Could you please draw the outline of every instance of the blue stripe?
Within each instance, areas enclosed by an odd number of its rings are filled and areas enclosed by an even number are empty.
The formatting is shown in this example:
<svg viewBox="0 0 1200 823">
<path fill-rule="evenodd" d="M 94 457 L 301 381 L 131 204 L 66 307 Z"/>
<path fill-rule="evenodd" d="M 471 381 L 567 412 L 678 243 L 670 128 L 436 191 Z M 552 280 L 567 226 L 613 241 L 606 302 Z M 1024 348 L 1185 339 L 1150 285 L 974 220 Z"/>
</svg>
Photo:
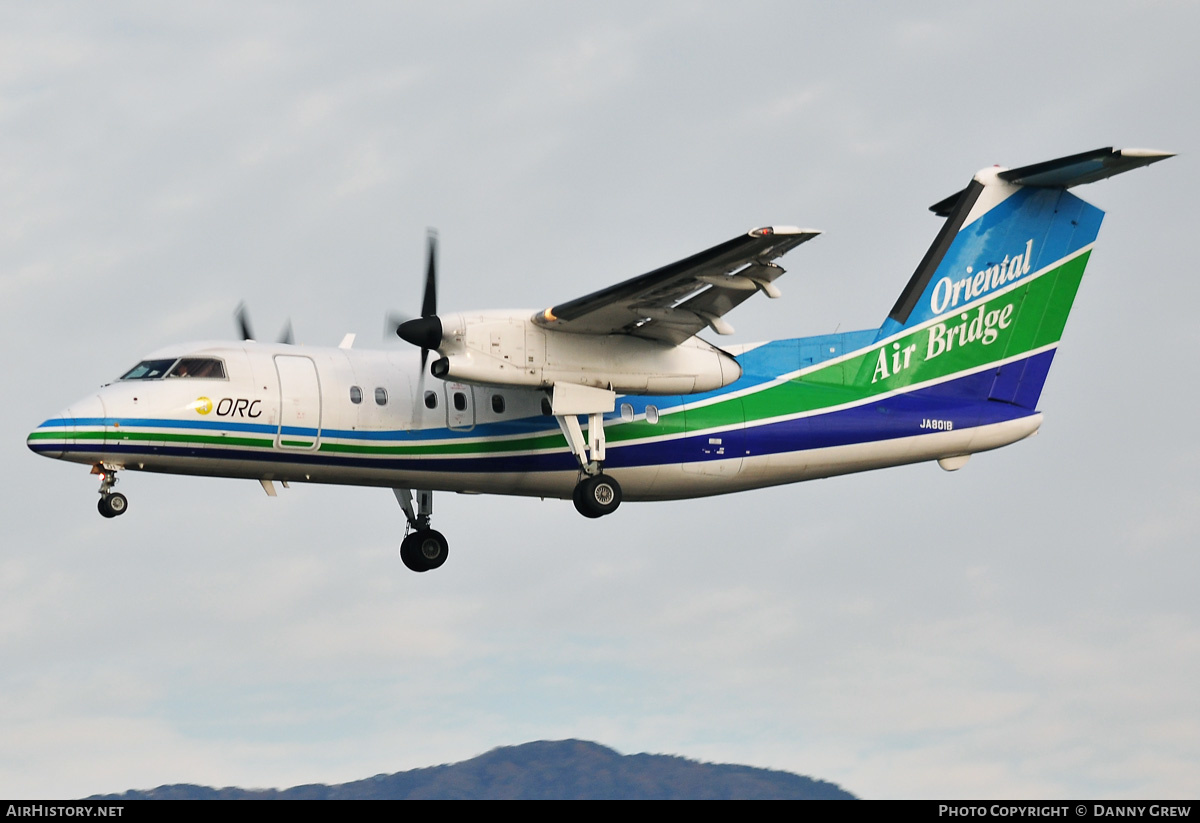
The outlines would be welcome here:
<svg viewBox="0 0 1200 823">
<path fill-rule="evenodd" d="M 279 425 L 240 423 L 229 421 L 181 420 L 145 418 L 117 417 L 113 418 L 53 418 L 45 421 L 37 428 L 42 429 L 85 427 L 171 429 L 251 433 L 275 436 L 279 431 Z M 370 440 L 420 441 L 435 439 L 459 439 L 467 437 L 494 436 L 512 433 L 512 427 L 526 428 L 530 431 L 551 431 L 542 418 L 527 418 L 518 421 L 478 426 L 468 432 L 446 429 L 366 431 L 357 430 L 319 429 L 322 437 Z M 318 429 L 310 427 L 283 426 L 282 433 L 290 435 L 317 437 Z"/>
<path fill-rule="evenodd" d="M 245 432 L 275 434 L 278 429 L 276 425 L 239 423 L 222 421 L 180 420 L 124 417 L 112 418 L 54 418 L 43 422 L 39 428 L 94 427 L 106 427 L 111 428 L 123 426 L 146 428 L 172 428 Z"/>
</svg>

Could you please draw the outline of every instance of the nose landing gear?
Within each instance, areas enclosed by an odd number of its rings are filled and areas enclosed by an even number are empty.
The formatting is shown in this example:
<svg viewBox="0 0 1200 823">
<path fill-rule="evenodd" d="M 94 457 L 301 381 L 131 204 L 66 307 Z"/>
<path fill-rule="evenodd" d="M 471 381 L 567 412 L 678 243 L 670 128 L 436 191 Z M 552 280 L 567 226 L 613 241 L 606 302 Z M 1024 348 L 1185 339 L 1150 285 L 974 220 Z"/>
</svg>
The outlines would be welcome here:
<svg viewBox="0 0 1200 823">
<path fill-rule="evenodd" d="M 114 492 L 112 488 L 117 482 L 116 470 L 107 468 L 98 464 L 92 468 L 92 473 L 100 476 L 99 500 L 97 508 L 100 514 L 106 518 L 111 518 L 119 516 L 127 510 L 128 504 L 127 498 L 123 494 Z"/>
</svg>

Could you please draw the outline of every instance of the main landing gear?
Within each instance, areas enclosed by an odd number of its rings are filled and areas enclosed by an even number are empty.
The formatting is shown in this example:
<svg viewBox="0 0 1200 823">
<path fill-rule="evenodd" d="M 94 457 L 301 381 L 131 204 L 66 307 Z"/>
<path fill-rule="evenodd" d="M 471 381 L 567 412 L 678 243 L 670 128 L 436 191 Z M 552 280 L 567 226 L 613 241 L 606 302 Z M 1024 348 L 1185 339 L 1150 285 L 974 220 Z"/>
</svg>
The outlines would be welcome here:
<svg viewBox="0 0 1200 823">
<path fill-rule="evenodd" d="M 106 518 L 111 518 L 119 516 L 127 510 L 128 504 L 127 498 L 123 494 L 112 491 L 112 487 L 117 483 L 116 469 L 111 470 L 97 463 L 93 468 L 92 473 L 100 476 L 99 500 L 97 508 L 100 514 Z"/>
<path fill-rule="evenodd" d="M 412 490 L 404 488 L 393 491 L 406 516 L 408 524 L 405 536 L 400 547 L 400 557 L 406 567 L 415 572 L 423 572 L 438 568 L 443 565 L 448 555 L 448 544 L 444 536 L 439 532 L 430 528 L 432 512 L 432 490 L 417 490 L 417 510 L 413 508 Z"/>
<path fill-rule="evenodd" d="M 619 507 L 622 497 L 621 487 L 615 479 L 603 473 L 606 442 L 603 423 L 604 410 L 612 410 L 615 395 L 610 391 L 580 386 L 565 386 L 556 383 L 552 397 L 553 413 L 580 468 L 580 478 L 573 491 L 573 501 L 576 508 L 585 517 L 596 518 L 611 514 Z M 588 438 L 585 442 L 578 418 L 579 413 L 588 413 Z"/>
</svg>

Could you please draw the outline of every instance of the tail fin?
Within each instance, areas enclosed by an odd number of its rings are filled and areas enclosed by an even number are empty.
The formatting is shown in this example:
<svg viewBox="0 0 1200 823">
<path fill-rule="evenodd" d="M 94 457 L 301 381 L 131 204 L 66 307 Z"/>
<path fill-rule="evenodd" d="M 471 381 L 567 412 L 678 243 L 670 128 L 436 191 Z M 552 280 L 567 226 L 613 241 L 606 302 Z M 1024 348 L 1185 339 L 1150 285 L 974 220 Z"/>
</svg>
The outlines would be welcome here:
<svg viewBox="0 0 1200 823">
<path fill-rule="evenodd" d="M 1164 152 L 1106 148 L 1014 169 L 991 168 L 980 171 L 966 188 L 930 208 L 947 220 L 875 337 L 879 348 L 862 364 L 857 379 L 875 389 L 886 389 L 972 374 L 974 378 L 946 390 L 1034 409 L 1104 214 L 1065 189 L 1099 180 L 1173 156 Z"/>
</svg>

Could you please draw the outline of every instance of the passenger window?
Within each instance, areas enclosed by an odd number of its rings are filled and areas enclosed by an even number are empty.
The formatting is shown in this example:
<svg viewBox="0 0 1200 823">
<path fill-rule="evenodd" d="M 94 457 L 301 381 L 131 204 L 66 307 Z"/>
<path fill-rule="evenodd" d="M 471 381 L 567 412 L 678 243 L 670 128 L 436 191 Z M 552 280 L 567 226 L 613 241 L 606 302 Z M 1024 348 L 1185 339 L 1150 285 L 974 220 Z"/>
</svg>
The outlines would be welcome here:
<svg viewBox="0 0 1200 823">
<path fill-rule="evenodd" d="M 634 410 L 632 405 L 628 403 L 622 403 L 620 406 L 620 417 L 623 422 L 632 422 L 634 419 Z"/>
<path fill-rule="evenodd" d="M 454 392 L 453 397 L 453 404 L 455 409 L 459 411 L 465 410 L 467 405 L 466 396 L 463 392 Z"/>
<path fill-rule="evenodd" d="M 380 406 L 386 405 L 388 398 L 386 389 L 378 386 L 375 390 L 374 395 L 376 404 Z"/>
<path fill-rule="evenodd" d="M 645 411 L 646 417 L 646 421 L 651 424 L 657 424 L 659 421 L 659 411 L 657 407 L 653 405 L 648 405 Z"/>
<path fill-rule="evenodd" d="M 350 393 L 350 399 L 353 404 L 361 404 L 363 397 L 361 388 L 357 386 L 351 386 L 349 391 Z"/>
<path fill-rule="evenodd" d="M 424 394 L 424 403 L 427 409 L 436 409 L 438 405 L 438 395 L 433 391 L 426 391 Z"/>
<path fill-rule="evenodd" d="M 497 414 L 503 414 L 505 410 L 505 401 L 503 396 L 499 394 L 493 394 L 491 400 L 492 411 Z"/>
</svg>

